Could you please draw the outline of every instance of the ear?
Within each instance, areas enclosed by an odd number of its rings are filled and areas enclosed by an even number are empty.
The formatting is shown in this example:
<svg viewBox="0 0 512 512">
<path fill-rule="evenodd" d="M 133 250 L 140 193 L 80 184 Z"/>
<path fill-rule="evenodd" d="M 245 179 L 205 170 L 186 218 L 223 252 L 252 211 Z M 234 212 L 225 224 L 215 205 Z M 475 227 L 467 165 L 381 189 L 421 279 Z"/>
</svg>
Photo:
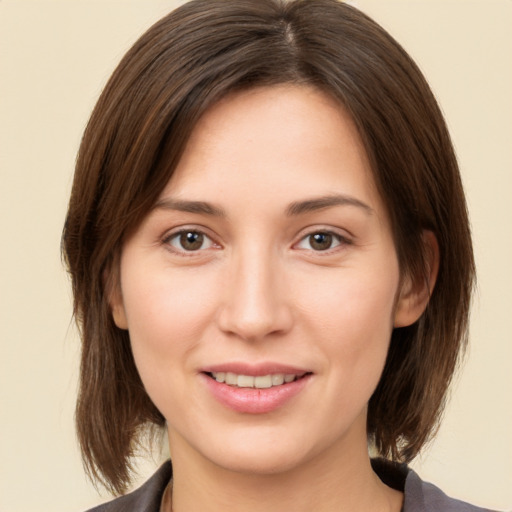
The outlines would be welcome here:
<svg viewBox="0 0 512 512">
<path fill-rule="evenodd" d="M 128 329 L 128 325 L 121 291 L 119 290 L 115 292 L 116 297 L 109 300 L 109 301 L 114 322 L 118 328 L 126 330 Z"/>
<path fill-rule="evenodd" d="M 422 236 L 426 258 L 426 272 L 416 276 L 407 276 L 402 282 L 397 302 L 395 308 L 394 327 L 403 327 L 411 325 L 418 320 L 426 308 L 435 285 L 439 267 L 439 248 L 437 240 L 433 232 L 427 230 L 423 232 Z"/>
<path fill-rule="evenodd" d="M 104 276 L 105 293 L 106 293 L 111 312 L 114 322 L 118 328 L 126 330 L 128 326 L 122 293 L 119 272 L 119 265 L 114 264 L 109 271 L 105 271 Z"/>
</svg>

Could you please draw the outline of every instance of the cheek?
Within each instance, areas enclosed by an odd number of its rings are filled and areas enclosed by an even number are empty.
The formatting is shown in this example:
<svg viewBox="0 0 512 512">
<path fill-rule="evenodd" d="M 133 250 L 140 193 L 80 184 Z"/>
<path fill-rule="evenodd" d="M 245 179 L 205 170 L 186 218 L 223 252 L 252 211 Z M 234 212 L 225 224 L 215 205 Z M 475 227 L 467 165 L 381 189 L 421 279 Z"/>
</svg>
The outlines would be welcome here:
<svg viewBox="0 0 512 512">
<path fill-rule="evenodd" d="M 366 268 L 366 272 L 349 272 L 344 270 L 329 280 L 321 293 L 316 293 L 305 307 L 311 309 L 306 316 L 311 320 L 309 329 L 329 356 L 329 363 L 334 370 L 333 374 L 340 378 L 358 381 L 365 387 L 368 382 L 370 387 L 377 384 L 386 359 L 393 326 L 393 316 L 395 297 L 399 279 L 398 265 L 388 265 L 383 268 L 377 264 L 373 270 Z"/>
<path fill-rule="evenodd" d="M 215 289 L 211 283 L 204 282 L 204 276 L 193 276 L 169 270 L 154 272 L 148 267 L 144 272 L 133 273 L 123 282 L 123 295 L 132 351 L 136 366 L 144 386 L 152 401 L 166 418 L 173 417 L 173 412 L 183 406 L 182 401 L 187 395 L 188 378 L 194 371 L 192 365 L 193 355 L 211 322 L 214 298 L 206 291 Z"/>
<path fill-rule="evenodd" d="M 146 373 L 158 373 L 158 369 L 163 367 L 168 368 L 182 364 L 182 355 L 193 350 L 206 326 L 210 322 L 213 315 L 213 298 L 208 291 L 216 288 L 204 280 L 204 276 L 184 275 L 178 272 L 151 272 L 150 268 L 144 272 L 137 273 L 123 284 L 123 297 L 134 358 L 141 374 Z"/>
<path fill-rule="evenodd" d="M 356 289 L 352 289 L 353 293 L 343 293 L 344 302 L 339 304 L 338 321 L 330 323 L 331 335 L 324 338 L 330 341 L 326 350 L 331 356 L 329 361 L 327 389 L 326 394 L 333 397 L 336 405 L 331 410 L 333 424 L 345 424 L 347 419 L 363 413 L 380 380 L 386 361 L 392 329 L 393 293 L 389 293 L 387 289 L 357 288 L 357 294 Z"/>
<path fill-rule="evenodd" d="M 399 274 L 397 265 L 384 266 L 365 267 L 361 270 L 355 269 L 343 269 L 337 270 L 321 279 L 314 279 L 316 286 L 300 292 L 304 302 L 303 309 L 311 309 L 310 316 L 322 319 L 318 326 L 319 330 L 339 330 L 341 335 L 358 332 L 378 333 L 383 330 L 387 332 L 392 329 L 395 298 L 398 287 Z M 304 283 L 304 287 L 308 287 L 308 283 Z"/>
</svg>

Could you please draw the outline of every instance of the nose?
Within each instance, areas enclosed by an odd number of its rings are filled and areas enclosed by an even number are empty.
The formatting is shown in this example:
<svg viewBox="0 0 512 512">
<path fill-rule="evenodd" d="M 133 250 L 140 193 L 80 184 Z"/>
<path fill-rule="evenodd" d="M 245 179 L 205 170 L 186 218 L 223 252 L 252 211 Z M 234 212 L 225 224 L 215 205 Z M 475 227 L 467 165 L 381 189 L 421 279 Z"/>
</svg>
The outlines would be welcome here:
<svg viewBox="0 0 512 512">
<path fill-rule="evenodd" d="M 267 253 L 260 250 L 248 250 L 234 258 L 225 284 L 224 295 L 224 301 L 219 311 L 218 322 L 220 329 L 224 332 L 248 341 L 255 341 L 274 336 L 283 335 L 291 329 L 293 322 L 291 307 L 281 265 Z"/>
</svg>

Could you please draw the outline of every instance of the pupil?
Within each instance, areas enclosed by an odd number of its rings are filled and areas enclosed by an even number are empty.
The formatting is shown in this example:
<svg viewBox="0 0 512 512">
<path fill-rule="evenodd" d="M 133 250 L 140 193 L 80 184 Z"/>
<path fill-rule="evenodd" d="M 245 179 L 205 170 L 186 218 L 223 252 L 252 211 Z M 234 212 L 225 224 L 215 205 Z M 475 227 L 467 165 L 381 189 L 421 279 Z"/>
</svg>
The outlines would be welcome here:
<svg viewBox="0 0 512 512">
<path fill-rule="evenodd" d="M 180 243 L 184 249 L 189 250 L 195 250 L 200 249 L 203 243 L 203 237 L 202 233 L 192 232 L 181 233 L 180 239 Z"/>
<path fill-rule="evenodd" d="M 318 250 L 326 250 L 330 248 L 332 243 L 332 235 L 327 233 L 317 233 L 310 236 L 310 243 L 312 248 Z"/>
</svg>

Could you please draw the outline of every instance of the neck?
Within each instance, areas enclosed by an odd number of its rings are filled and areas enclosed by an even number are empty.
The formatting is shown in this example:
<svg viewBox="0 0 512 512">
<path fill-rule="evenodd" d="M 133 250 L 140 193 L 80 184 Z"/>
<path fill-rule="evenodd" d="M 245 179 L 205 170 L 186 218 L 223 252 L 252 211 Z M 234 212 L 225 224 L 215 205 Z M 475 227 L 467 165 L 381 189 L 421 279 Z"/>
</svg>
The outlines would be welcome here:
<svg viewBox="0 0 512 512">
<path fill-rule="evenodd" d="M 259 474 L 251 472 L 240 472 L 222 468 L 203 458 L 189 446 L 180 442 L 170 444 L 173 458 L 173 483 L 172 512 L 188 512 L 198 510 L 205 512 L 221 512 L 229 510 L 243 510 L 247 512 L 274 512 L 291 509 L 297 512 L 350 512 L 366 512 L 371 511 L 398 512 L 401 506 L 403 494 L 384 485 L 372 470 L 365 441 L 362 448 L 353 445 L 341 459 L 332 449 L 328 453 L 318 454 L 303 464 L 290 470 L 272 474 Z M 179 448 L 173 450 L 173 444 Z"/>
</svg>

